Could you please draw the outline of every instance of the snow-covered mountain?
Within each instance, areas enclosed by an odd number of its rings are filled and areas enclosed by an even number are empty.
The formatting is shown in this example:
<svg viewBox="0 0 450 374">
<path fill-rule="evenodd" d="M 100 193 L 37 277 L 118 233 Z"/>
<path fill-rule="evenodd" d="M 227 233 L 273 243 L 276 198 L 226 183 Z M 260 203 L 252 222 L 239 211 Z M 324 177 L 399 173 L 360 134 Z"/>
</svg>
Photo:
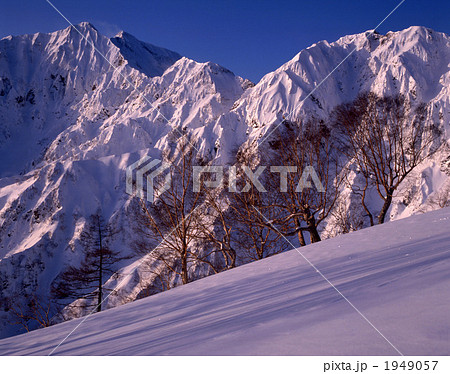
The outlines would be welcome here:
<svg viewBox="0 0 450 374">
<path fill-rule="evenodd" d="M 74 320 L 24 335 L 0 340 L 0 355 L 150 355 L 383 355 L 447 355 L 449 342 L 450 270 L 449 265 L 450 207 L 359 231 L 301 248 L 301 254 L 317 266 L 320 274 L 295 250 L 253 263 L 110 310 L 93 315 L 86 319 L 61 346 L 54 350 L 63 339 L 80 324 L 81 320 Z M 369 324 L 346 300 L 323 279 L 322 275 L 330 281 L 374 327 Z"/>
<path fill-rule="evenodd" d="M 423 27 L 411 27 L 405 30 L 381 35 L 368 32 L 344 37 L 333 43 L 322 41 L 302 51 L 277 70 L 264 76 L 256 85 L 211 62 L 199 63 L 174 52 L 142 42 L 124 32 L 110 39 L 102 35 L 88 22 L 52 33 L 5 37 L 0 40 L 0 215 L 0 299 L 16 293 L 47 295 L 51 283 L 66 264 L 79 261 L 79 237 L 88 216 L 101 208 L 106 220 L 122 230 L 113 245 L 125 253 L 129 251 L 134 236 L 127 211 L 129 197 L 125 192 L 125 168 L 143 155 L 159 156 L 184 130 L 201 139 L 200 151 L 218 162 L 231 162 L 230 153 L 243 143 L 255 144 L 285 117 L 296 118 L 313 114 L 324 119 L 336 105 L 353 100 L 359 92 L 370 90 L 385 95 L 401 92 L 418 102 L 428 102 L 427 121 L 441 126 L 446 144 L 430 159 L 425 162 L 402 185 L 411 190 L 408 205 L 401 199 L 394 201 L 390 219 L 413 215 L 431 197 L 449 184 L 450 160 L 448 148 L 450 113 L 450 37 Z M 142 275 L 137 271 L 123 287 L 130 294 L 135 296 L 140 292 Z M 351 56 L 306 100 L 302 101 L 353 49 Z M 15 332 L 1 320 L 0 337 Z M 113 306 L 121 302 L 111 297 L 106 307 Z"/>
<path fill-rule="evenodd" d="M 255 121 L 256 126 L 281 121 L 283 115 L 291 114 L 290 119 L 295 119 L 310 113 L 325 117 L 336 105 L 353 100 L 361 91 L 371 91 L 381 96 L 393 95 L 400 92 L 409 95 L 418 101 L 440 103 L 431 113 L 435 121 L 439 121 L 439 111 L 445 116 L 448 124 L 448 113 L 440 102 L 444 98 L 449 96 L 449 37 L 445 34 L 433 31 L 424 27 L 411 27 L 402 31 L 392 32 L 383 35 L 369 31 L 360 34 L 345 36 L 334 42 L 321 41 L 301 51 L 291 60 L 283 65 L 275 71 L 264 76 L 255 88 L 246 92 L 236 105 L 237 113 L 241 110 L 247 121 Z M 332 75 L 303 103 L 304 98 L 336 67 Z"/>
</svg>

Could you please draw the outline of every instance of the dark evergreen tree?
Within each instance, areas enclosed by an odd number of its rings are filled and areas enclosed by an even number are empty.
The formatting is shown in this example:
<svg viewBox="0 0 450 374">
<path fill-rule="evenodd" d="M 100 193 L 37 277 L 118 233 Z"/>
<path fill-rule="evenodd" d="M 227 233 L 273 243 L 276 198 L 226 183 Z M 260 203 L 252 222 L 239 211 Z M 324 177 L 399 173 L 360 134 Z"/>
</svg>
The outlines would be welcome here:
<svg viewBox="0 0 450 374">
<path fill-rule="evenodd" d="M 99 213 L 91 216 L 86 229 L 81 235 L 80 239 L 83 246 L 83 258 L 79 266 L 70 266 L 61 274 L 52 291 L 54 295 L 59 299 L 79 299 L 96 300 L 96 312 L 102 311 L 102 303 L 105 292 L 110 290 L 104 287 L 104 282 L 117 272 L 117 262 L 130 257 L 120 256 L 119 252 L 111 249 L 108 244 L 113 236 L 117 233 L 109 224 L 105 224 Z"/>
</svg>

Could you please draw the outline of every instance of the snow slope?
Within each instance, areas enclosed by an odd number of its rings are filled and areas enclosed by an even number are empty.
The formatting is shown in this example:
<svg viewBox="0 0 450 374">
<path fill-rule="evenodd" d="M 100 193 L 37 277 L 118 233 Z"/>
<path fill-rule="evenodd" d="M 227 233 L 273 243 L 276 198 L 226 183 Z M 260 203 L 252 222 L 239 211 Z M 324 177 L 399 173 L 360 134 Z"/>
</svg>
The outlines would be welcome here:
<svg viewBox="0 0 450 374">
<path fill-rule="evenodd" d="M 397 355 L 397 351 L 334 290 L 305 260 L 295 249 L 273 257 L 191 283 L 145 299 L 91 316 L 54 352 L 60 355 Z M 302 248 L 301 253 L 318 268 L 362 314 L 404 355 L 449 355 L 450 349 L 450 207 L 436 211 L 366 229 Z M 0 355 L 46 355 L 82 321 L 77 319 L 42 330 L 37 330 L 27 334 L 0 340 Z"/>
</svg>

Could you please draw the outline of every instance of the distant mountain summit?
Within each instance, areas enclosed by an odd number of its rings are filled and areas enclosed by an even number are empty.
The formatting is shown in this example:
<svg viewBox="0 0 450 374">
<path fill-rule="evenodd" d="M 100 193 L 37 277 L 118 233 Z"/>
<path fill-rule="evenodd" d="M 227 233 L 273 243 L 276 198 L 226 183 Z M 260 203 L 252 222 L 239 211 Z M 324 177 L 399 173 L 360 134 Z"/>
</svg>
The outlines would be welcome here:
<svg viewBox="0 0 450 374">
<path fill-rule="evenodd" d="M 163 75 L 164 71 L 182 57 L 182 56 L 175 52 L 146 43 L 140 41 L 130 34 L 122 31 L 111 39 L 112 43 L 119 48 L 121 53 L 127 61 L 129 65 L 145 74 L 149 77 L 153 77 Z"/>
</svg>

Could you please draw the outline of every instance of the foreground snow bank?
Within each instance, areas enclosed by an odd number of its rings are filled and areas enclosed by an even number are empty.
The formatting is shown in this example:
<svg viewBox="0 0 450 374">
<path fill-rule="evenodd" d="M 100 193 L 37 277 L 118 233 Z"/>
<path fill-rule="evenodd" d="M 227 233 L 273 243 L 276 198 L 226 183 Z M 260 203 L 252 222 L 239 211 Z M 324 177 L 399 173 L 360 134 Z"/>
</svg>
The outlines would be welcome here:
<svg viewBox="0 0 450 374">
<path fill-rule="evenodd" d="M 450 207 L 441 210 L 389 223 L 311 245 L 300 250 L 385 337 L 384 338 L 346 302 L 296 250 L 254 263 L 89 317 L 54 353 L 62 355 L 263 355 L 277 354 L 300 355 L 392 355 L 397 353 L 387 340 L 405 355 L 449 355 L 450 328 Z M 62 324 L 0 341 L 0 355 L 47 355 L 82 320 L 74 320 Z"/>
</svg>

